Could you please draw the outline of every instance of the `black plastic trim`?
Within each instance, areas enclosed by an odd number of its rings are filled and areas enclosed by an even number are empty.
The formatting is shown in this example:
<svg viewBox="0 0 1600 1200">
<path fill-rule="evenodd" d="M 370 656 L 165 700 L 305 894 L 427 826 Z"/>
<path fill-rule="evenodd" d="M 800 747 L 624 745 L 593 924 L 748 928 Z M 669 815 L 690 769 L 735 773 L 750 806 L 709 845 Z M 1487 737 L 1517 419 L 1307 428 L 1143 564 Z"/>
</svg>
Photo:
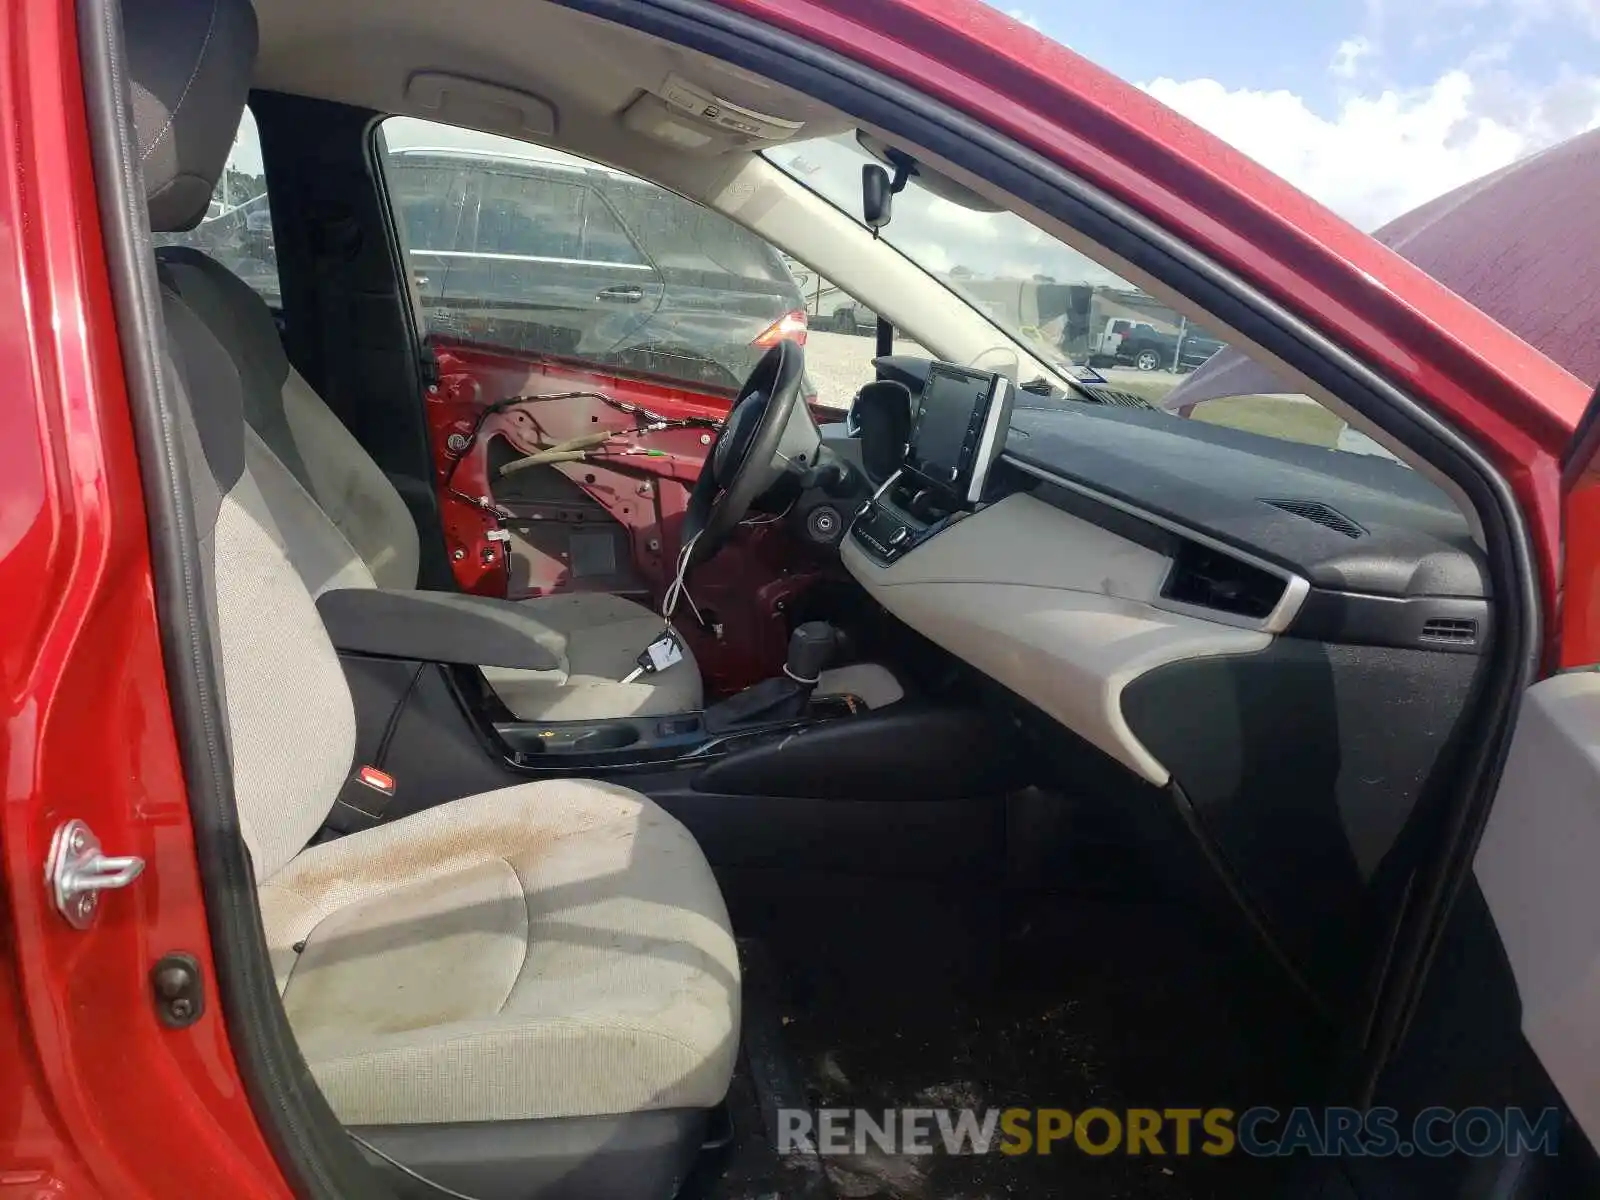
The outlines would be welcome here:
<svg viewBox="0 0 1600 1200">
<path fill-rule="evenodd" d="M 1028 782 L 1019 769 L 1024 761 L 1011 726 L 979 708 L 929 707 L 909 702 L 841 721 L 819 722 L 782 737 L 758 739 L 708 765 L 693 781 L 694 790 L 707 793 L 855 801 L 919 803 L 955 800 L 1007 792 Z"/>
<path fill-rule="evenodd" d="M 1109 505 L 1127 507 L 1155 522 L 1251 556 L 1321 587 L 1386 595 L 1406 595 L 1422 581 L 1444 594 L 1487 597 L 1482 557 L 1459 505 L 1424 475 L 1376 456 L 1340 454 L 1162 413 L 1063 403 L 1053 412 L 1026 411 L 1026 423 L 1015 427 L 1006 455 L 1011 465 L 1099 495 Z M 1340 505 L 1343 515 L 1365 521 L 1360 539 L 1282 510 L 1261 497 L 1299 497 L 1299 503 Z"/>
<path fill-rule="evenodd" d="M 1473 707 L 1455 807 L 1434 853 L 1421 865 L 1396 944 L 1393 975 L 1383 983 L 1354 1091 L 1370 1097 L 1378 1073 L 1402 1036 L 1454 901 L 1465 882 L 1494 797 L 1522 693 L 1538 675 L 1542 641 L 1538 574 L 1527 524 L 1508 482 L 1480 450 L 1423 405 L 1284 307 L 1123 204 L 1006 137 L 906 86 L 783 31 L 705 0 L 559 0 L 568 6 L 698 50 L 795 88 L 946 158 L 1044 212 L 1074 227 L 1173 289 L 1320 385 L 1431 463 L 1459 486 L 1476 511 L 1484 533 L 1499 634 L 1487 658 L 1481 702 Z"/>
<path fill-rule="evenodd" d="M 1573 487 L 1580 476 L 1592 466 L 1595 458 L 1600 452 L 1600 385 L 1597 385 L 1579 421 L 1578 425 L 1562 459 L 1563 482 L 1566 487 Z"/>
<path fill-rule="evenodd" d="M 1491 626 L 1491 604 L 1485 599 L 1450 597 L 1420 597 L 1396 598 L 1311 588 L 1287 634 L 1293 636 L 1331 643 L 1419 649 L 1445 653 L 1481 655 L 1488 643 Z M 1464 620 L 1476 622 L 1476 637 L 1470 641 L 1434 640 L 1427 635 L 1427 623 L 1437 620 Z"/>
<path fill-rule="evenodd" d="M 337 588 L 321 593 L 316 602 L 318 614 L 336 650 L 375 656 L 466 665 L 549 671 L 560 669 L 560 660 L 549 648 L 534 640 L 533 628 L 519 625 L 515 601 L 472 595 L 451 596 L 447 605 L 428 593 L 411 590 L 375 588 Z"/>
<path fill-rule="evenodd" d="M 1267 952 L 1320 1015 L 1329 1017 L 1334 1014 L 1325 997 L 1305 976 L 1295 957 L 1286 950 L 1271 923 L 1258 907 L 1231 864 L 1214 840 L 1181 785 L 1175 779 L 1168 782 L 1166 790 L 1183 824 L 1239 914 L 1243 916 Z"/>
<path fill-rule="evenodd" d="M 449 1194 L 484 1200 L 588 1200 L 592 1197 L 674 1197 L 702 1149 L 711 1110 L 674 1108 L 602 1116 L 352 1127 L 350 1134 L 378 1152 L 368 1154 L 376 1169 L 390 1175 L 400 1196 L 431 1200 Z M 422 1183 L 391 1166 L 382 1155 L 397 1161 L 429 1183 Z"/>
<path fill-rule="evenodd" d="M 1330 643 L 1425 649 L 1448 653 L 1482 654 L 1489 641 L 1491 607 L 1488 601 L 1472 597 L 1428 596 L 1398 598 L 1311 586 L 1283 635 Z M 1182 535 L 1087 494 L 1051 481 L 1012 470 L 1006 482 L 1047 504 L 1169 558 L 1176 558 L 1187 543 Z M 1437 619 L 1466 619 L 1478 622 L 1478 637 L 1470 643 L 1434 641 L 1423 635 L 1426 622 Z"/>
<path fill-rule="evenodd" d="M 1289 584 L 1281 575 L 1246 563 L 1234 556 L 1194 542 L 1184 542 L 1179 548 L 1160 591 L 1161 598 L 1189 606 L 1265 621 L 1283 602 Z"/>
<path fill-rule="evenodd" d="M 372 132 L 384 115 L 363 107 L 266 90 L 254 90 L 251 96 L 274 221 L 285 346 L 291 361 L 388 476 L 411 515 L 419 535 L 419 587 L 455 591 L 433 474 L 433 462 L 425 418 L 426 366 L 434 355 L 417 330 L 402 258 L 385 249 L 381 276 L 374 280 L 373 236 L 394 241 L 382 173 L 374 169 Z M 326 197 L 329 179 L 360 180 L 359 190 Z M 344 304 L 327 303 L 330 288 L 343 295 Z"/>
<path fill-rule="evenodd" d="M 164 665 L 188 793 L 221 1008 L 249 1102 L 279 1168 L 296 1196 L 333 1199 L 388 1194 L 348 1141 L 304 1062 L 279 1000 L 256 899 L 254 874 L 237 821 L 217 665 L 208 634 L 194 505 L 179 449 L 177 403 L 157 350 L 163 339 L 159 292 L 134 139 L 120 9 L 115 0 L 79 0 L 77 12 L 88 127 L 97 184 L 98 204 L 151 540 L 151 561 Z"/>
<path fill-rule="evenodd" d="M 1014 478 L 1020 487 L 1045 504 L 1095 525 L 1129 541 L 1169 558 L 1175 557 L 1185 540 L 1180 534 L 1085 493 L 1041 477 L 1021 474 L 1013 466 Z"/>
</svg>

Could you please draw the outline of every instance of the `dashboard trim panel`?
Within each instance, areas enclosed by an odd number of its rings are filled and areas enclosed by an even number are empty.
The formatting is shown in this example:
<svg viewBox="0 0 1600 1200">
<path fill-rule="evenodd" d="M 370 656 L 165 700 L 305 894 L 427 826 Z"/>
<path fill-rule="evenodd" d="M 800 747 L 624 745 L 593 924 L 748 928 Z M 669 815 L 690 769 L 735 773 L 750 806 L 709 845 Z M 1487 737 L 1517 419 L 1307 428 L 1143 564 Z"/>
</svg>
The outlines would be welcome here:
<svg viewBox="0 0 1600 1200">
<path fill-rule="evenodd" d="M 1006 453 L 1000 459 L 1014 469 L 1073 492 L 1149 524 L 1266 572 L 1284 581 L 1285 591 L 1266 618 L 1255 618 L 1173 600 L 1159 595 L 1150 602 L 1154 607 L 1214 622 L 1276 635 L 1285 632 L 1294 621 L 1310 592 L 1310 582 L 1302 576 L 1181 523 L 1153 513 L 1068 477 L 1060 475 Z"/>
<path fill-rule="evenodd" d="M 1165 784 L 1171 773 L 1132 732 L 1121 710 L 1122 689 L 1148 672 L 1177 661 L 1259 652 L 1273 644 L 1272 634 L 1155 606 L 1153 601 L 1171 564 L 1169 556 L 1019 490 L 955 522 L 891 563 L 881 563 L 851 537 L 840 546 L 844 567 L 886 611 L 1035 706 L 1152 784 Z"/>
</svg>

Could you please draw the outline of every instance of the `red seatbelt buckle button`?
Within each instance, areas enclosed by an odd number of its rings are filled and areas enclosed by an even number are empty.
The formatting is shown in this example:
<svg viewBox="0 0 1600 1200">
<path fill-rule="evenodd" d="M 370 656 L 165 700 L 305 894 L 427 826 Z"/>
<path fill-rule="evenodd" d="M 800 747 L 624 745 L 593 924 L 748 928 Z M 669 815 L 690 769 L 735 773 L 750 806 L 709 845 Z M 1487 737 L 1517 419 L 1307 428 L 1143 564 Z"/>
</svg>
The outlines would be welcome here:
<svg viewBox="0 0 1600 1200">
<path fill-rule="evenodd" d="M 361 766 L 356 773 L 356 780 L 363 785 L 388 797 L 392 797 L 395 793 L 396 786 L 394 778 L 387 773 L 373 766 Z"/>
</svg>

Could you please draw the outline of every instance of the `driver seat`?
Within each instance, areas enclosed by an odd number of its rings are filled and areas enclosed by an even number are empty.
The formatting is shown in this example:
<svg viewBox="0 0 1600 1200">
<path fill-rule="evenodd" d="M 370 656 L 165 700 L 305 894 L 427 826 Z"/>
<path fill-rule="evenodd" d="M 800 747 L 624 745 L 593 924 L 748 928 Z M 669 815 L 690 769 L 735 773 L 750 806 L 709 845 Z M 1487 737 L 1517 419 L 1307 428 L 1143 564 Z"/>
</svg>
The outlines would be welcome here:
<svg viewBox="0 0 1600 1200">
<path fill-rule="evenodd" d="M 254 290 L 218 262 L 190 246 L 160 247 L 157 255 L 163 279 L 206 324 L 232 360 L 243 384 L 250 456 L 274 459 L 283 470 L 262 472 L 268 478 L 292 477 L 274 508 L 290 557 L 314 597 L 334 588 L 367 587 L 416 589 L 420 556 L 417 529 L 401 495 L 375 461 L 288 360 L 268 305 Z M 484 677 L 507 708 L 520 719 L 538 721 L 586 720 L 679 713 L 703 707 L 701 671 L 686 644 L 681 662 L 623 683 L 644 648 L 662 632 L 662 619 L 643 606 L 612 594 L 578 592 L 526 599 L 513 605 L 531 637 L 560 660 L 555 672 L 483 667 Z"/>
</svg>

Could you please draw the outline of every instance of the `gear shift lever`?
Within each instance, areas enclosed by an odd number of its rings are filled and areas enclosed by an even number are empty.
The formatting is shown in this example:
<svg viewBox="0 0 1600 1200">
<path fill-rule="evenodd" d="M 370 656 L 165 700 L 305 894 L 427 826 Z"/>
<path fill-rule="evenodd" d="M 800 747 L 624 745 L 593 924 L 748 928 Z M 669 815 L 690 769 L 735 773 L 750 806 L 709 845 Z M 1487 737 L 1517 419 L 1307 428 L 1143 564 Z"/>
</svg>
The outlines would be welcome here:
<svg viewBox="0 0 1600 1200">
<path fill-rule="evenodd" d="M 783 676 L 765 680 L 711 707 L 705 714 L 706 728 L 711 731 L 761 721 L 775 721 L 803 717 L 811 695 L 822 673 L 832 663 L 842 644 L 841 632 L 827 622 L 817 621 L 799 625 L 791 635 Z"/>
<path fill-rule="evenodd" d="M 825 621 L 813 621 L 798 626 L 791 635 L 784 671 L 788 678 L 803 686 L 807 697 L 818 681 L 822 672 L 828 668 L 838 651 L 841 638 L 837 629 Z"/>
</svg>

